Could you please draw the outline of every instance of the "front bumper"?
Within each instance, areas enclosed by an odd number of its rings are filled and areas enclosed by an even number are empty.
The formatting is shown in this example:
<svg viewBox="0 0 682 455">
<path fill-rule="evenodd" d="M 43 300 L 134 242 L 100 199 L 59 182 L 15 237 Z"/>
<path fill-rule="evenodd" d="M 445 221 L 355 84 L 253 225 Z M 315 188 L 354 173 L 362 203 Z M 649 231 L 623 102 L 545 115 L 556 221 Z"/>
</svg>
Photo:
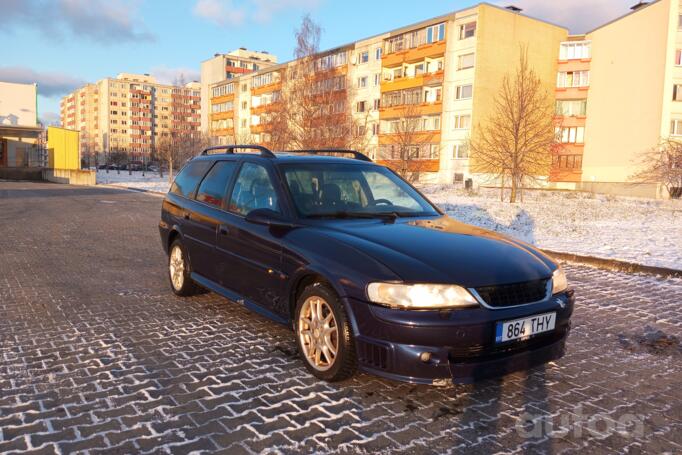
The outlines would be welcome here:
<svg viewBox="0 0 682 455">
<path fill-rule="evenodd" d="M 570 330 L 570 319 L 574 304 L 573 291 L 569 290 L 538 303 L 510 308 L 490 309 L 482 308 L 451 311 L 415 311 L 392 309 L 353 299 L 347 299 L 353 321 L 360 368 L 367 372 L 399 381 L 429 384 L 451 381 L 457 383 L 466 383 L 528 369 L 562 357 L 566 339 Z M 495 344 L 495 327 L 497 322 L 511 320 L 556 310 L 555 328 L 552 332 L 542 333 L 523 341 L 513 341 L 499 344 Z M 425 352 L 430 354 L 429 361 L 423 361 L 420 356 Z"/>
</svg>

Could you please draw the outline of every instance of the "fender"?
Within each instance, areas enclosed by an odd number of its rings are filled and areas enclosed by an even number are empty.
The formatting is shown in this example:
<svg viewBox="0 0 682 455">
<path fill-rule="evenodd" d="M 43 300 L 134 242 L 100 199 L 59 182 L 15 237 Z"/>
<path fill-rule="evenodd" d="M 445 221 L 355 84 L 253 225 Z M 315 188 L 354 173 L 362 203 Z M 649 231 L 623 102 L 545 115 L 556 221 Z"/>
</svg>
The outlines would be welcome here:
<svg viewBox="0 0 682 455">
<path fill-rule="evenodd" d="M 308 264 L 305 266 L 301 266 L 289 277 L 286 291 L 286 295 L 291 299 L 291 306 L 294 307 L 296 302 L 294 296 L 294 292 L 300 283 L 305 277 L 313 275 L 320 276 L 329 284 L 336 293 L 345 310 L 354 335 L 359 335 L 359 328 L 353 312 L 350 307 L 345 290 L 336 279 L 330 278 L 333 276 L 318 265 Z M 292 314 L 290 317 L 292 330 L 293 328 L 295 332 L 295 319 Z"/>
</svg>

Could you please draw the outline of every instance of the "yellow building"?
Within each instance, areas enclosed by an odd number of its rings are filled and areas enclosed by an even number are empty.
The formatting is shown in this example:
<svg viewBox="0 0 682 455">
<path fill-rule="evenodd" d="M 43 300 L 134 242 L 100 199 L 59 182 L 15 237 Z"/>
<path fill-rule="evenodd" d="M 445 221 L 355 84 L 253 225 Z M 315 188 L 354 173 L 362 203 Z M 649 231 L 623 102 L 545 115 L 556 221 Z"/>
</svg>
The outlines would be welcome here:
<svg viewBox="0 0 682 455">
<path fill-rule="evenodd" d="M 71 130 L 52 126 L 48 126 L 47 131 L 48 168 L 54 169 L 71 170 L 76 170 L 81 168 L 79 131 Z"/>
</svg>

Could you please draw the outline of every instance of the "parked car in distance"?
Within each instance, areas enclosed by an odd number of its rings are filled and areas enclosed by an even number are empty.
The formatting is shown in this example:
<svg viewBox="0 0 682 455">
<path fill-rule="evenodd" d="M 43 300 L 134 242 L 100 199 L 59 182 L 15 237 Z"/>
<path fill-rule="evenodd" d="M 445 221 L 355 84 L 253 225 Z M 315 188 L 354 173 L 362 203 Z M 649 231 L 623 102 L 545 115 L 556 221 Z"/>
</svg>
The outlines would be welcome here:
<svg viewBox="0 0 682 455">
<path fill-rule="evenodd" d="M 159 227 L 163 247 L 168 255 L 168 277 L 174 294 L 192 296 L 202 286 L 291 328 L 306 368 L 319 379 L 334 381 L 351 377 L 358 369 L 392 379 L 424 384 L 464 383 L 530 368 L 562 357 L 575 298 L 560 267 L 549 257 L 526 243 L 451 219 L 391 170 L 354 151 L 324 150 L 274 153 L 261 146 L 222 146 L 208 149 L 183 167 L 164 200 Z"/>
</svg>

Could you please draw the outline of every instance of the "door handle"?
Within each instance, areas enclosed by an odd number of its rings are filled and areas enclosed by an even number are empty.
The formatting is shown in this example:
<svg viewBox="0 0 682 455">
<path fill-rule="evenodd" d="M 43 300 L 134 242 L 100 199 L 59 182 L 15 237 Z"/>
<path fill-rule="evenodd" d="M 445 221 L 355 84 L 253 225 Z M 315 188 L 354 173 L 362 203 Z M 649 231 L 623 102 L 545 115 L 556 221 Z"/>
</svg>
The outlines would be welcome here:
<svg viewBox="0 0 682 455">
<path fill-rule="evenodd" d="M 226 226 L 220 226 L 219 229 L 219 234 L 222 235 L 229 235 L 229 228 Z"/>
</svg>

